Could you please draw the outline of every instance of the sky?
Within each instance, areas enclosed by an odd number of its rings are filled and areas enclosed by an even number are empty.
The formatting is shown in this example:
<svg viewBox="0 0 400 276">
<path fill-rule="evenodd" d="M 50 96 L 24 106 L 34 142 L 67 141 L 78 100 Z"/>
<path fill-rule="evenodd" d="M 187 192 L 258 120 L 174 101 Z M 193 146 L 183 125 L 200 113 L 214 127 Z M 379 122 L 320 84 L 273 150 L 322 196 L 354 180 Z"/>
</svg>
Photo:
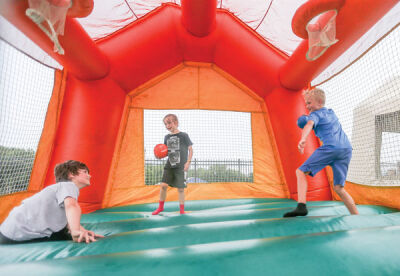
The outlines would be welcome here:
<svg viewBox="0 0 400 276">
<path fill-rule="evenodd" d="M 47 108 L 54 84 L 54 70 L 32 60 L 0 39 L 0 145 L 10 147 L 15 147 L 27 149 L 36 149 L 40 137 Z"/>
<path fill-rule="evenodd" d="M 240 112 L 217 111 L 197 110 L 144 110 L 144 132 L 145 154 L 146 158 L 154 158 L 153 153 L 153 149 L 155 145 L 164 141 L 164 137 L 168 132 L 163 123 L 163 119 L 166 114 L 172 113 L 178 115 L 179 125 L 178 130 L 188 133 L 193 144 L 194 158 L 201 160 L 252 160 L 252 143 L 250 113 Z"/>
</svg>

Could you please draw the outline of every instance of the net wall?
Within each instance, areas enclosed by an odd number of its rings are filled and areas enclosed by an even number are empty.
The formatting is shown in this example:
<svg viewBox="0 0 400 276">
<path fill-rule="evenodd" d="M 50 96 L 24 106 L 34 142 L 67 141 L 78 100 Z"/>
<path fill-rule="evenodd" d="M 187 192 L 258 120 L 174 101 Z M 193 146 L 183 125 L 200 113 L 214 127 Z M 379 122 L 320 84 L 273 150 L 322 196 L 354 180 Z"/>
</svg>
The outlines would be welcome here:
<svg viewBox="0 0 400 276">
<path fill-rule="evenodd" d="M 215 111 L 203 110 L 144 110 L 144 130 L 145 164 L 145 181 L 147 185 L 152 185 L 160 183 L 166 159 L 159 160 L 154 157 L 153 150 L 154 146 L 164 142 L 164 137 L 168 132 L 163 123 L 163 119 L 166 114 L 172 113 L 177 115 L 179 120 L 179 130 L 188 133 L 193 145 L 193 155 L 192 162 L 187 177 L 187 183 L 233 182 L 253 182 L 253 168 L 252 145 L 251 122 L 251 114 L 243 112 Z"/>
<path fill-rule="evenodd" d="M 54 69 L 51 69 L 31 59 L 6 43 L 0 39 L 0 195 L 9 194 L 27 189 L 38 144 L 41 134 L 48 105 L 51 95 L 54 83 Z"/>
<path fill-rule="evenodd" d="M 327 99 L 326 106 L 333 109 L 338 116 L 346 133 L 351 140 L 353 148 L 353 156 L 351 161 L 347 180 L 358 184 L 382 186 L 400 186 L 400 27 L 389 34 L 361 58 L 340 74 L 326 83 L 319 86 L 326 92 Z"/>
</svg>

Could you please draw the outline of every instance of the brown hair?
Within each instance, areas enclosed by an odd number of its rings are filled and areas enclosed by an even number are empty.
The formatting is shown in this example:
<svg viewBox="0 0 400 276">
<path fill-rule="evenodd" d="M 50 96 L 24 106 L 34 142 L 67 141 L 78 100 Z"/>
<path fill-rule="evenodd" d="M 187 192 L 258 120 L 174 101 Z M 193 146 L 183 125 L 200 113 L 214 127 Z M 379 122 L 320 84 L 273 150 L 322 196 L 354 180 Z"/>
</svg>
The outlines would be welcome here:
<svg viewBox="0 0 400 276">
<path fill-rule="evenodd" d="M 164 123 L 166 118 L 167 120 L 168 117 L 172 117 L 173 121 L 176 121 L 179 125 L 178 117 L 174 114 L 168 114 L 164 116 L 163 121 Z"/>
<path fill-rule="evenodd" d="M 81 162 L 73 160 L 69 160 L 62 163 L 58 164 L 55 166 L 54 173 L 56 178 L 56 182 L 70 181 L 69 177 L 68 179 L 69 173 L 70 173 L 74 175 L 77 175 L 79 169 L 83 169 L 88 171 L 89 172 L 87 165 Z"/>
<path fill-rule="evenodd" d="M 325 103 L 326 98 L 325 93 L 322 89 L 316 88 L 312 88 L 314 89 L 307 90 L 303 92 L 303 95 L 306 96 L 312 96 L 316 99 L 319 100 L 322 104 L 326 104 Z"/>
</svg>

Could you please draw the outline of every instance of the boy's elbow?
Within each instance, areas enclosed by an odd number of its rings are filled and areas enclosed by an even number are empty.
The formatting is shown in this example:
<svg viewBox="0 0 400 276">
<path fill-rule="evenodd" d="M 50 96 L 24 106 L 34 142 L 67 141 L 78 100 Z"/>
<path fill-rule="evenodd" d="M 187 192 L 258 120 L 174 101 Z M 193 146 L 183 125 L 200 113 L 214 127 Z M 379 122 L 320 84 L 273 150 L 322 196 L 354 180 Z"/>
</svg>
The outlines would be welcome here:
<svg viewBox="0 0 400 276">
<path fill-rule="evenodd" d="M 77 200 L 71 197 L 66 197 L 68 198 L 64 199 L 64 204 L 65 208 L 76 208 L 78 207 L 79 209 L 79 205 L 77 201 Z"/>
</svg>

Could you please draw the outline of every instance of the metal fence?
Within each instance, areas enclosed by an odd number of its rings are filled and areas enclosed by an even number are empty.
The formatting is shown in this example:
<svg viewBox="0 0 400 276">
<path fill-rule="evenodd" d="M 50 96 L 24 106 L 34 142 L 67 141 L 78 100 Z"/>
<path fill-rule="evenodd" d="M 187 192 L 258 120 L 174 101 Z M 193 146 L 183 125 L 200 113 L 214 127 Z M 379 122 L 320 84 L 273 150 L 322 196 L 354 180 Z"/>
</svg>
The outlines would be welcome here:
<svg viewBox="0 0 400 276">
<path fill-rule="evenodd" d="M 385 180 L 400 180 L 400 161 L 396 162 L 398 163 L 394 163 L 382 162 L 380 164 L 380 173 L 379 178 Z"/>
<path fill-rule="evenodd" d="M 201 160 L 193 159 L 187 175 L 187 183 L 201 183 L 224 182 L 253 182 L 253 164 L 252 160 L 243 160 L 239 159 L 235 160 Z M 166 160 L 149 159 L 145 161 L 145 185 L 154 185 L 161 182 L 164 167 Z"/>
</svg>

